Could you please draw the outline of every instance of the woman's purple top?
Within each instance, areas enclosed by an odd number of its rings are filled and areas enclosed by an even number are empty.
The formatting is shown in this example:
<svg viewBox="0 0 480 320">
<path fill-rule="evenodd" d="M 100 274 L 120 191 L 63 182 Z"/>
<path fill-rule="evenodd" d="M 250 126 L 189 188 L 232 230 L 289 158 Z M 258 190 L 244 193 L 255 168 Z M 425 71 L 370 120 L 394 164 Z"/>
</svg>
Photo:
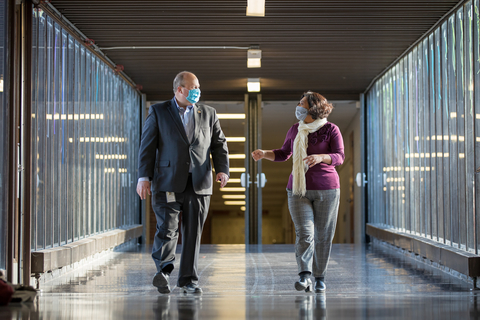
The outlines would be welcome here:
<svg viewBox="0 0 480 320">
<path fill-rule="evenodd" d="M 340 183 L 338 174 L 334 167 L 342 164 L 345 157 L 343 139 L 339 128 L 333 123 L 327 122 L 324 126 L 317 131 L 308 135 L 308 142 L 307 155 L 316 154 L 329 154 L 332 160 L 332 164 L 321 163 L 309 168 L 306 174 L 306 190 L 327 190 L 340 188 Z M 292 156 L 294 143 L 295 138 L 298 132 L 299 123 L 292 126 L 287 133 L 285 141 L 282 148 L 273 150 L 275 157 L 274 161 L 278 162 L 287 160 Z M 292 173 L 288 182 L 287 188 L 292 190 Z"/>
</svg>

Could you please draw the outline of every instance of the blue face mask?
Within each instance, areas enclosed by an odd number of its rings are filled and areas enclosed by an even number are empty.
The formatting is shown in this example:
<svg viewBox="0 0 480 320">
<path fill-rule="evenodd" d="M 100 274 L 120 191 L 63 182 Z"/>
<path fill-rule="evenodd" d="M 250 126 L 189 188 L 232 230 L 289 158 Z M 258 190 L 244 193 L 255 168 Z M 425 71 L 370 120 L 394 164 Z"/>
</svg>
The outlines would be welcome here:
<svg viewBox="0 0 480 320">
<path fill-rule="evenodd" d="M 191 89 L 191 91 L 190 89 L 187 97 L 186 95 L 186 100 L 193 104 L 197 103 L 199 101 L 201 93 L 200 89 Z"/>
<path fill-rule="evenodd" d="M 308 115 L 308 110 L 300 106 L 297 106 L 296 109 L 295 114 L 297 119 L 301 121 L 304 121 Z"/>
</svg>

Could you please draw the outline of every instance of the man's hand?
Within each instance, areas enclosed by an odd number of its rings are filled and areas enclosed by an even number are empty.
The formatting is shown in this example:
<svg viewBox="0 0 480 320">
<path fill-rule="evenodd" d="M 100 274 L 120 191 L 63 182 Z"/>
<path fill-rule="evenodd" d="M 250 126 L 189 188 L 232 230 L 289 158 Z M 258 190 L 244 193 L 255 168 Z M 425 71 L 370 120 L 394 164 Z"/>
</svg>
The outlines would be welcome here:
<svg viewBox="0 0 480 320">
<path fill-rule="evenodd" d="M 139 181 L 137 185 L 137 192 L 141 199 L 142 200 L 146 199 L 147 193 L 150 195 L 151 195 L 151 182 L 147 181 Z"/>
<path fill-rule="evenodd" d="M 219 172 L 216 176 L 216 181 L 220 181 L 220 187 L 222 188 L 226 186 L 229 179 L 229 176 L 226 174 L 222 172 Z"/>
</svg>

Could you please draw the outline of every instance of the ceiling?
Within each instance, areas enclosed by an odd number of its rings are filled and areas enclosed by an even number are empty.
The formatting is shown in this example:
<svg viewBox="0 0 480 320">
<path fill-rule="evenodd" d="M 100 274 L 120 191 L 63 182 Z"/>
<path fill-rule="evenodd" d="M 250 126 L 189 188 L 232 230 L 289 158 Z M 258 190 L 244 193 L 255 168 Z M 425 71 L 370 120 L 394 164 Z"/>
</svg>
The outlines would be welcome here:
<svg viewBox="0 0 480 320">
<path fill-rule="evenodd" d="M 101 48 L 124 46 L 236 46 L 247 47 L 257 44 L 262 51 L 262 68 L 248 69 L 246 64 L 247 50 L 229 49 L 129 49 L 104 51 L 111 60 L 125 67 L 124 72 L 138 84 L 142 85 L 148 100 L 161 100 L 170 99 L 172 95 L 172 80 L 179 71 L 186 70 L 194 72 L 199 78 L 202 89 L 202 99 L 221 101 L 243 101 L 247 78 L 261 78 L 263 101 L 297 100 L 301 93 L 309 89 L 319 92 L 331 100 L 356 100 L 372 80 L 446 13 L 457 4 L 458 0 L 412 0 L 408 1 L 352 0 L 297 1 L 287 0 L 266 0 L 265 17 L 246 17 L 246 0 L 216 0 L 212 1 L 188 0 L 183 1 L 139 0 L 50 0 L 51 4 L 97 45 Z"/>
<path fill-rule="evenodd" d="M 148 101 L 161 101 L 173 98 L 172 80 L 179 71 L 186 70 L 194 72 L 200 80 L 203 101 L 215 107 L 219 113 L 243 113 L 247 78 L 260 78 L 263 103 L 262 147 L 266 149 L 280 148 L 289 128 L 295 122 L 294 109 L 302 93 L 307 90 L 318 91 L 335 104 L 335 108 L 329 119 L 344 131 L 358 112 L 357 101 L 374 78 L 435 24 L 444 15 L 457 4 L 457 0 L 412 0 L 408 1 L 342 0 L 316 1 L 266 0 L 265 17 L 246 17 L 246 0 L 187 1 L 101 0 L 51 0 L 51 4 L 100 48 L 142 46 L 230 46 L 247 47 L 258 45 L 262 51 L 262 68 L 247 69 L 247 51 L 243 49 L 138 49 L 104 50 L 108 57 L 117 64 L 123 65 L 125 73 L 136 83 L 142 85 Z M 263 170 L 267 176 L 267 183 L 263 193 L 263 205 L 271 212 L 279 212 L 285 200 L 285 189 L 292 162 L 276 163 L 264 161 Z M 220 120 L 226 136 L 244 136 L 244 120 Z M 230 210 L 231 214 L 243 215 L 239 207 L 229 208 L 223 205 L 222 193 L 215 190 L 210 207 L 215 211 Z M 230 153 L 244 153 L 244 143 L 229 143 Z M 231 166 L 242 167 L 244 160 L 231 160 Z M 232 173 L 232 178 L 240 178 L 240 173 Z M 237 182 L 228 186 L 240 186 Z"/>
</svg>

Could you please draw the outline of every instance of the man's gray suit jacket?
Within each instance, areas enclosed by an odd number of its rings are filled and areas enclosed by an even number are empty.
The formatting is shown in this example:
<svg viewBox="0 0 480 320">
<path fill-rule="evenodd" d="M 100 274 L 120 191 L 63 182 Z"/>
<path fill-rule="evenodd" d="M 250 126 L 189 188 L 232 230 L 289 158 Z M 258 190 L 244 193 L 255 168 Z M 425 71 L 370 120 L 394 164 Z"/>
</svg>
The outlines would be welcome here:
<svg viewBox="0 0 480 320">
<path fill-rule="evenodd" d="M 211 153 L 216 173 L 223 172 L 229 175 L 229 164 L 227 143 L 214 108 L 201 104 L 196 104 L 193 109 L 195 122 L 195 128 L 192 143 L 189 142 L 174 99 L 151 106 L 143 130 L 139 155 L 139 177 L 149 177 L 152 181 L 151 189 L 152 193 L 161 191 L 166 192 L 183 192 L 186 187 L 191 161 L 192 163 L 192 180 L 195 193 L 199 195 L 211 195 L 213 185 L 212 170 L 210 158 Z"/>
</svg>

